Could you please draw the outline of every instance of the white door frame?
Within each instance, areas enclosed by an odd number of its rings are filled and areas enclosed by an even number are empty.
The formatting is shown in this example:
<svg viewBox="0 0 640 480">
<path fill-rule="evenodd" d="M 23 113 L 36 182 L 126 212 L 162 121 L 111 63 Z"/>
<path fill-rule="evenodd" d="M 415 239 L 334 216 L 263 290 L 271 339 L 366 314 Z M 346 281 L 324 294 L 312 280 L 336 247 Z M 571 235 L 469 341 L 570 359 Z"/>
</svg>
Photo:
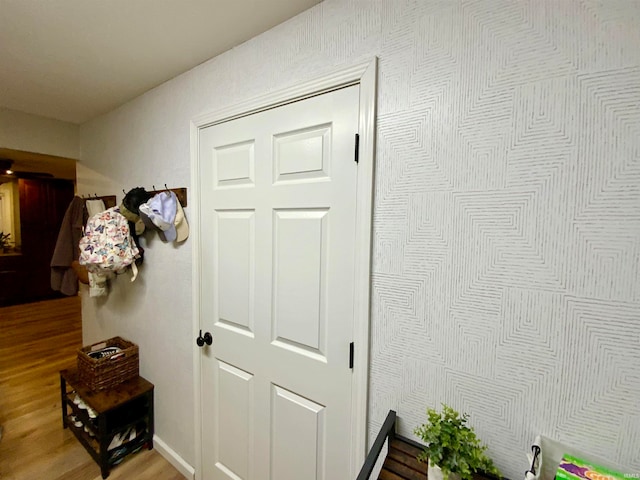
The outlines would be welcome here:
<svg viewBox="0 0 640 480">
<path fill-rule="evenodd" d="M 375 140 L 377 57 L 371 61 L 335 71 L 319 79 L 290 87 L 222 109 L 196 117 L 191 122 L 191 201 L 190 228 L 193 253 L 192 296 L 194 349 L 193 347 L 195 418 L 195 478 L 200 480 L 202 476 L 202 441 L 201 422 L 202 404 L 201 365 L 202 353 L 194 344 L 200 328 L 200 292 L 198 287 L 201 277 L 200 259 L 202 255 L 200 227 L 201 222 L 200 213 L 201 194 L 198 184 L 194 179 L 198 178 L 200 164 L 199 151 L 199 134 L 204 128 L 347 86 L 360 85 L 359 135 L 360 141 L 356 205 L 356 243 L 354 313 L 354 376 L 352 398 L 353 423 L 351 427 L 351 444 L 355 453 L 351 459 L 351 477 L 355 478 L 366 456 L 367 438 L 367 410 L 368 390 L 371 246 Z"/>
</svg>

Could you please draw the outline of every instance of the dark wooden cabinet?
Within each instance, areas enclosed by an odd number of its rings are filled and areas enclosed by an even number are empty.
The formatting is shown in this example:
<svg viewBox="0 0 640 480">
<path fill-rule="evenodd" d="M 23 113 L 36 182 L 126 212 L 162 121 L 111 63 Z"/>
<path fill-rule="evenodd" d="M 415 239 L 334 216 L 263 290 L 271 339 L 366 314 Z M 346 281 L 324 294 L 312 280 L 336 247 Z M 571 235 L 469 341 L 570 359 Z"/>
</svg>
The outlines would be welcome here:
<svg viewBox="0 0 640 480">
<path fill-rule="evenodd" d="M 60 371 L 60 382 L 63 428 L 69 428 L 100 467 L 103 478 L 107 478 L 111 469 L 129 455 L 138 451 L 145 446 L 149 449 L 153 448 L 154 421 L 153 384 L 139 376 L 103 391 L 93 391 L 80 382 L 75 368 Z M 79 397 L 84 404 L 80 407 L 76 402 Z M 90 415 L 88 407 L 94 410 Z M 124 434 L 134 431 L 130 436 Z"/>
<path fill-rule="evenodd" d="M 21 239 L 21 250 L 20 254 L 0 255 L 0 306 L 24 303 L 58 297 L 59 293 L 52 290 L 50 284 L 50 263 L 64 215 L 74 195 L 74 186 L 72 181 L 57 179 L 20 179 L 18 183 Z"/>
<path fill-rule="evenodd" d="M 25 265 L 25 261 L 23 255 L 13 254 L 8 254 L 0 255 L 0 306 L 10 305 L 22 303 L 25 303 L 25 285 L 27 285 L 29 278 L 28 271 Z"/>
</svg>

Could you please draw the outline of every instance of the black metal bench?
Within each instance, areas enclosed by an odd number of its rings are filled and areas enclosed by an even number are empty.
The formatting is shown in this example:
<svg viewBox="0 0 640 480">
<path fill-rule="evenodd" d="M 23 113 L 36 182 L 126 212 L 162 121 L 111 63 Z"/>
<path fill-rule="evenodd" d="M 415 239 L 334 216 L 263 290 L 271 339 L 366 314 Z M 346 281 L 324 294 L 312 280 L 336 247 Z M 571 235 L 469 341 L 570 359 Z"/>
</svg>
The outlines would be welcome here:
<svg viewBox="0 0 640 480">
<path fill-rule="evenodd" d="M 422 445 L 395 433 L 396 411 L 390 410 L 356 480 L 369 480 L 384 445 L 388 439 L 388 449 L 382 469 L 377 480 L 427 480 L 427 463 L 418 461 L 417 456 L 422 450 Z"/>
</svg>

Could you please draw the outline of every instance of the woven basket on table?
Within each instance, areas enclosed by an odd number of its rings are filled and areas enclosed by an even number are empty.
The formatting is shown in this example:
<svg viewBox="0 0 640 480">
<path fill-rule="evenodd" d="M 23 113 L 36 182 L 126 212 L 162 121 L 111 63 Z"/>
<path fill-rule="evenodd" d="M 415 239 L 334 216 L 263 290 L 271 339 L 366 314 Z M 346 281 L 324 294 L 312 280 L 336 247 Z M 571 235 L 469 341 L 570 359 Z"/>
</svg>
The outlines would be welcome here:
<svg viewBox="0 0 640 480">
<path fill-rule="evenodd" d="M 137 345 L 120 337 L 114 337 L 107 340 L 79 349 L 77 355 L 77 363 L 79 380 L 92 390 L 98 391 L 110 388 L 123 382 L 139 376 L 139 353 Z M 88 353 L 106 347 L 119 347 L 121 351 L 118 358 L 104 357 L 106 358 L 95 359 L 89 356 Z"/>
</svg>

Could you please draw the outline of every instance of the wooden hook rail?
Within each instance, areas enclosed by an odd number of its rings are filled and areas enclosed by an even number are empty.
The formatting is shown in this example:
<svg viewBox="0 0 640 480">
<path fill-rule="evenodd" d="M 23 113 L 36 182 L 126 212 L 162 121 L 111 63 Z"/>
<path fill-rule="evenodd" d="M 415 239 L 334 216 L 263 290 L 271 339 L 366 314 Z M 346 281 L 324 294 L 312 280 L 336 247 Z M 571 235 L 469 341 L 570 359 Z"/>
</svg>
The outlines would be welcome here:
<svg viewBox="0 0 640 480">
<path fill-rule="evenodd" d="M 83 194 L 81 197 L 85 202 L 88 200 L 102 200 L 106 208 L 116 207 L 116 195 L 97 196 L 95 193 L 94 196 L 89 195 L 85 197 Z"/>
<path fill-rule="evenodd" d="M 176 196 L 180 203 L 183 208 L 187 207 L 187 187 L 175 188 L 167 188 L 166 183 L 164 189 L 156 189 L 154 184 L 152 187 L 154 189 L 146 192 L 152 195 L 152 196 L 158 193 L 165 191 L 172 191 Z M 126 195 L 127 192 L 123 189 L 123 193 Z"/>
<path fill-rule="evenodd" d="M 167 188 L 165 183 L 165 189 L 156 189 L 154 185 L 152 190 L 148 192 L 153 195 L 154 195 L 163 191 L 172 191 L 176 196 L 183 208 L 187 208 L 187 188 L 183 187 L 179 188 Z"/>
</svg>

